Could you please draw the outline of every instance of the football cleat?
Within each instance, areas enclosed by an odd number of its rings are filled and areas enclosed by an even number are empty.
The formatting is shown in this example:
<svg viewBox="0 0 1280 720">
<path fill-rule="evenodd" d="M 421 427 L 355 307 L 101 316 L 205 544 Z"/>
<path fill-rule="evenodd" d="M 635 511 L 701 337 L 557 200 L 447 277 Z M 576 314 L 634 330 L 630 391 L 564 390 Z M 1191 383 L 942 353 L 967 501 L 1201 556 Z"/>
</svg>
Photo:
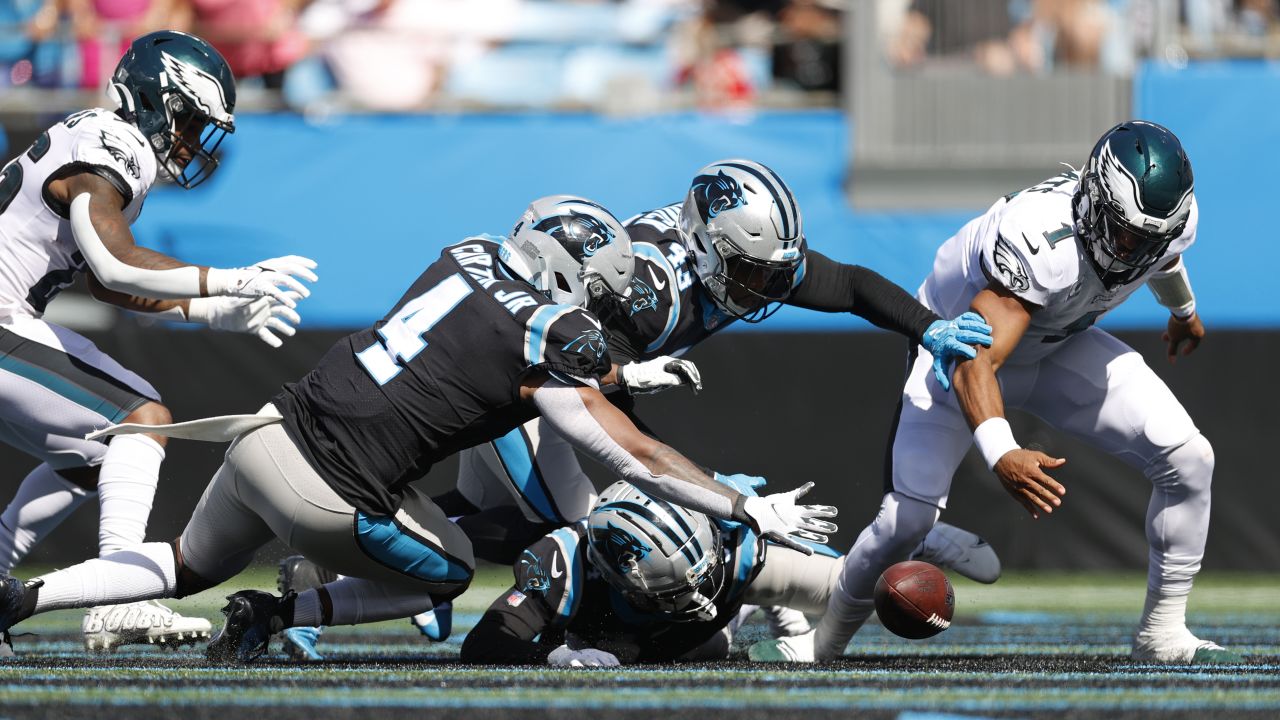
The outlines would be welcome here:
<svg viewBox="0 0 1280 720">
<path fill-rule="evenodd" d="M 9 632 L 7 631 L 0 631 L 0 658 L 5 658 L 14 657 L 15 653 L 13 649 L 12 640 Z"/>
<path fill-rule="evenodd" d="M 323 585 L 338 579 L 337 574 L 319 566 L 300 555 L 296 555 L 284 558 L 279 565 L 277 583 L 278 590 L 283 594 L 289 591 L 300 592 L 304 590 L 318 588 Z"/>
<path fill-rule="evenodd" d="M 1230 664 L 1239 664 L 1245 661 L 1240 654 L 1223 647 L 1213 642 L 1196 638 L 1188 629 L 1168 633 L 1139 633 L 1134 639 L 1130 656 L 1136 660 L 1166 663 Z"/>
<path fill-rule="evenodd" d="M 443 642 L 450 636 L 452 621 L 452 602 L 445 602 L 425 612 L 415 615 L 410 618 L 412 624 L 428 639 L 434 642 Z"/>
<path fill-rule="evenodd" d="M 909 557 L 910 560 L 920 560 L 942 568 L 950 569 L 967 578 L 985 584 L 995 583 L 1001 575 L 1001 563 L 993 548 L 981 536 L 942 522 L 937 522 Z"/>
<path fill-rule="evenodd" d="M 815 662 L 814 638 L 815 630 L 801 635 L 757 642 L 748 649 L 748 656 L 752 661 L 764 662 L 809 663 Z"/>
<path fill-rule="evenodd" d="M 267 652 L 270 636 L 284 630 L 280 612 L 285 603 L 291 602 L 296 595 L 291 591 L 280 597 L 259 590 L 243 590 L 227 596 L 228 603 L 222 610 L 227 620 L 206 648 L 206 657 L 213 662 L 251 662 Z"/>
<path fill-rule="evenodd" d="M 115 605 L 94 607 L 87 610 L 82 623 L 83 641 L 86 649 L 92 651 L 109 651 L 126 644 L 149 644 L 174 647 L 184 644 L 193 644 L 199 640 L 209 638 L 212 628 L 210 622 L 203 618 L 182 616 L 154 600 Z"/>
<path fill-rule="evenodd" d="M 313 662 L 323 660 L 323 656 L 317 650 L 317 642 L 324 629 L 323 627 L 292 627 L 284 630 L 282 634 L 283 651 L 291 659 L 298 662 Z"/>
<path fill-rule="evenodd" d="M 10 657 L 14 655 L 9 629 L 13 626 L 30 616 L 32 608 L 27 606 L 35 603 L 28 603 L 28 592 L 43 585 L 43 581 L 38 580 L 27 583 L 0 572 L 0 657 Z"/>
</svg>

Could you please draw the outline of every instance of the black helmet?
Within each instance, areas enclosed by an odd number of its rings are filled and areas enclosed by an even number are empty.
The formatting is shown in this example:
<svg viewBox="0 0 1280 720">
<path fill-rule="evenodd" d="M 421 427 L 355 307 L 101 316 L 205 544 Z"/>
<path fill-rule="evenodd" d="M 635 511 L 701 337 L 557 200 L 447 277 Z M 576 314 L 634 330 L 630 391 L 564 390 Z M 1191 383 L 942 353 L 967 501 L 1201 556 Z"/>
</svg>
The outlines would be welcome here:
<svg viewBox="0 0 1280 720">
<path fill-rule="evenodd" d="M 214 154 L 225 135 L 234 131 L 235 82 L 227 62 L 209 43 L 195 36 L 175 31 L 159 31 L 140 37 L 131 44 L 114 72 L 108 94 L 117 103 L 120 116 L 137 126 L 157 156 L 160 166 L 181 186 L 188 189 L 206 180 L 218 164 Z M 199 130 L 198 144 L 187 140 L 185 136 Z M 177 153 L 184 149 L 188 152 L 186 159 Z"/>
<path fill-rule="evenodd" d="M 1163 126 L 1145 121 L 1128 121 L 1108 130 L 1097 143 L 1085 165 L 1073 202 L 1077 236 L 1081 238 L 1098 273 L 1109 287 L 1135 279 L 1158 261 L 1173 240 L 1182 234 L 1189 220 L 1193 201 L 1193 177 L 1190 163 L 1177 137 Z"/>
</svg>

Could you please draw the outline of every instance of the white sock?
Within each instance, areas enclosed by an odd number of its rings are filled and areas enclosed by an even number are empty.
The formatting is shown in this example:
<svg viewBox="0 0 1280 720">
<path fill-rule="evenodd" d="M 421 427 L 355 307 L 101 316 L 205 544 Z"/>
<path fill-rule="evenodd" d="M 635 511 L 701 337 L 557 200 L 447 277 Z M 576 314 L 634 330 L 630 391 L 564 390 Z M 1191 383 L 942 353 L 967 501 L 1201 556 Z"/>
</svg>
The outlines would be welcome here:
<svg viewBox="0 0 1280 720">
<path fill-rule="evenodd" d="M 0 573 L 8 573 L 43 539 L 92 494 L 61 477 L 46 463 L 42 463 L 29 473 L 20 485 L 14 498 L 0 516 Z"/>
<path fill-rule="evenodd" d="M 827 611 L 822 617 L 816 629 L 814 639 L 814 655 L 816 660 L 826 660 L 842 656 L 848 643 L 869 617 L 874 610 L 874 601 L 850 598 L 838 588 L 832 594 Z"/>
<path fill-rule="evenodd" d="M 153 542 L 133 546 L 42 577 L 44 584 L 38 591 L 36 613 L 67 608 L 82 608 L 169 597 L 173 594 L 176 584 L 176 569 L 171 544 L 163 542 Z"/>
<path fill-rule="evenodd" d="M 1143 613 L 1138 632 L 1139 635 L 1160 635 L 1174 633 L 1188 633 L 1185 620 L 1188 595 L 1185 594 L 1170 596 L 1148 591 Z"/>
<path fill-rule="evenodd" d="M 321 625 L 323 619 L 317 589 L 308 589 L 299 593 L 295 601 L 293 623 L 293 627 L 309 627 Z"/>
<path fill-rule="evenodd" d="M 403 587 L 349 577 L 324 585 L 332 602 L 332 625 L 351 625 L 404 618 L 429 610 L 433 607 L 431 597 L 419 589 L 408 590 Z M 295 624 L 297 624 L 297 613 L 295 605 Z"/>
<path fill-rule="evenodd" d="M 100 502 L 99 557 L 104 557 L 111 552 L 144 542 L 147 522 L 158 482 L 159 468 L 165 456 L 165 449 L 152 438 L 142 435 L 126 435 L 113 438 L 105 454 L 99 478 L 98 491 Z"/>
</svg>

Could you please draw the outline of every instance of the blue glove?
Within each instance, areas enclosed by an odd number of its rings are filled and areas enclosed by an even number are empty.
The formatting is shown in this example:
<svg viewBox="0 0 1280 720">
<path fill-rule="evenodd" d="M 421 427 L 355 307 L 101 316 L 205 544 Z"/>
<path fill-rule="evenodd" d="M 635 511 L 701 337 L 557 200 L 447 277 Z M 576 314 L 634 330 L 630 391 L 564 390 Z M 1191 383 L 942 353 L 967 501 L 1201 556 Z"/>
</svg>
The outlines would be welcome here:
<svg viewBox="0 0 1280 720">
<path fill-rule="evenodd" d="M 766 483 L 765 478 L 761 477 L 742 474 L 724 475 L 716 472 L 713 477 L 719 482 L 732 488 L 741 494 L 748 497 L 753 497 L 758 496 L 756 489 L 763 487 Z"/>
<path fill-rule="evenodd" d="M 939 320 L 932 323 L 923 335 L 922 345 L 933 357 L 933 367 L 936 378 L 945 391 L 949 391 L 951 387 L 949 375 L 952 364 L 959 359 L 973 359 L 976 355 L 975 345 L 992 346 L 991 326 L 987 324 L 982 316 L 973 312 L 967 312 L 952 320 Z"/>
</svg>

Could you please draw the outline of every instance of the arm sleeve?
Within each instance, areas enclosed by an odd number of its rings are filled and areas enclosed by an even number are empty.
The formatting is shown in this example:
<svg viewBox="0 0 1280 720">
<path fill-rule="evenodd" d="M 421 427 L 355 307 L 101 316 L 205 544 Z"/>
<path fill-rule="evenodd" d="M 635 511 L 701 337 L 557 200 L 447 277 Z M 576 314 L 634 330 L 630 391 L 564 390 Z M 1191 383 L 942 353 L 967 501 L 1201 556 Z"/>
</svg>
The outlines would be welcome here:
<svg viewBox="0 0 1280 720">
<path fill-rule="evenodd" d="M 919 342 L 929 325 L 940 318 L 900 287 L 872 270 L 861 266 L 838 263 L 817 252 L 809 251 L 806 255 L 806 271 L 804 279 L 788 300 L 788 304 L 826 312 L 849 312 L 862 317 L 878 327 L 894 331 Z"/>
<path fill-rule="evenodd" d="M 462 645 L 460 658 L 463 663 L 484 664 L 518 664 L 545 663 L 549 649 L 535 640 L 550 624 L 550 610 L 533 595 L 525 596 L 514 585 L 492 603 L 481 619 L 466 636 Z M 514 608 L 509 600 L 513 598 L 523 598 Z"/>
<path fill-rule="evenodd" d="M 609 435 L 585 406 L 576 388 L 551 379 L 535 391 L 533 401 L 543 419 L 573 446 L 588 455 L 624 480 L 657 497 L 698 512 L 725 519 L 737 519 L 745 516 L 742 512 L 743 496 L 707 476 L 707 485 L 667 475 L 655 475 Z"/>
</svg>

